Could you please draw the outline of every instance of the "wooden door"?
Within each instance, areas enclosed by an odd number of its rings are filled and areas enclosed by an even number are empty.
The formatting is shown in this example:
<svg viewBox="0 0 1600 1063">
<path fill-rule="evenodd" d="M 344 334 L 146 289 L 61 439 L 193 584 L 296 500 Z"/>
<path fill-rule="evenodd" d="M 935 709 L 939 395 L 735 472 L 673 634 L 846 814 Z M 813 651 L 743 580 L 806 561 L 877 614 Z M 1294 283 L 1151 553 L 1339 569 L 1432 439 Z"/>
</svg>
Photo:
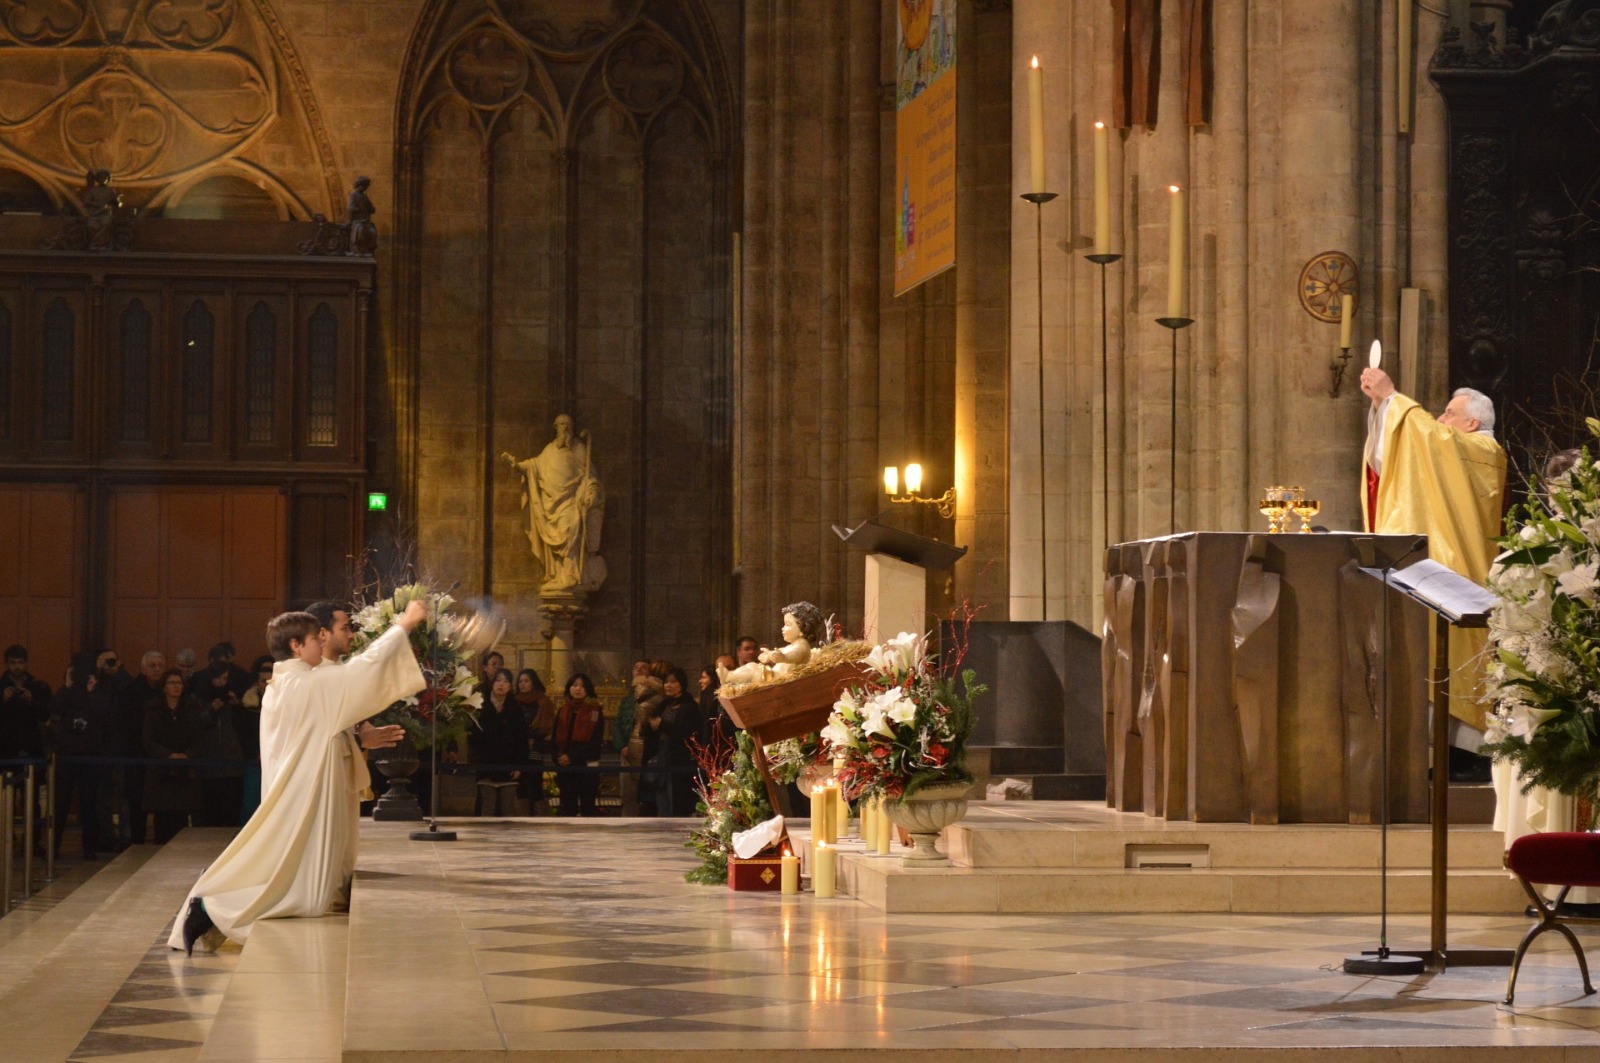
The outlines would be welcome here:
<svg viewBox="0 0 1600 1063">
<path fill-rule="evenodd" d="M 107 626 L 110 644 L 131 661 L 148 649 L 159 649 L 171 657 L 178 649 L 193 648 L 203 665 L 209 646 L 231 640 L 243 665 L 265 652 L 265 623 L 285 607 L 287 557 L 287 498 L 273 487 L 130 486 L 113 489 L 109 498 Z"/>
<path fill-rule="evenodd" d="M 30 672 L 56 689 L 61 683 L 72 652 L 81 648 L 93 652 L 96 647 L 82 647 L 82 601 L 86 589 L 85 506 L 82 492 L 76 486 L 0 483 L 0 647 L 19 642 L 30 651 Z"/>
</svg>

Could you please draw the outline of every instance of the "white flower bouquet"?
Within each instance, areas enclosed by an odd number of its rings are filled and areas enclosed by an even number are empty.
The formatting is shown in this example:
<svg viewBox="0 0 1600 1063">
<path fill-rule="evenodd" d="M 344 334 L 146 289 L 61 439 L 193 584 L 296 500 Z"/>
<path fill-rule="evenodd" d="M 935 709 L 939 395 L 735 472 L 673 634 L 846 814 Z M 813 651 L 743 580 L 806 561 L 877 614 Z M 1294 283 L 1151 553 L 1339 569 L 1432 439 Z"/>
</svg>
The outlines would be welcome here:
<svg viewBox="0 0 1600 1063">
<path fill-rule="evenodd" d="M 1527 789 L 1537 786 L 1592 799 L 1600 792 L 1600 594 L 1600 470 L 1586 449 L 1569 472 L 1530 492 L 1528 500 L 1512 509 L 1502 551 L 1492 566 L 1487 582 L 1500 599 L 1489 617 L 1488 699 L 1493 703 L 1483 752 L 1514 765 Z"/>
<path fill-rule="evenodd" d="M 848 800 L 881 796 L 901 800 L 928 784 L 973 781 L 964 767 L 965 745 L 974 725 L 971 703 L 986 690 L 970 669 L 956 675 L 960 657 L 946 673 L 936 668 L 924 635 L 902 633 L 872 650 L 863 663 L 867 678 L 841 693 L 821 734 L 820 759 L 832 758 L 841 762 L 836 774 Z"/>
<path fill-rule="evenodd" d="M 379 723 L 402 725 L 417 748 L 426 750 L 436 738 L 442 748 L 450 749 L 476 725 L 483 698 L 475 689 L 477 677 L 473 662 L 463 655 L 452 638 L 460 618 L 450 610 L 456 603 L 451 596 L 420 582 L 399 587 L 392 594 L 364 605 L 352 618 L 352 652 L 359 652 L 388 629 L 410 601 L 422 599 L 429 608 L 429 618 L 410 633 L 411 646 L 428 685 L 422 692 L 392 705 L 376 718 Z"/>
</svg>

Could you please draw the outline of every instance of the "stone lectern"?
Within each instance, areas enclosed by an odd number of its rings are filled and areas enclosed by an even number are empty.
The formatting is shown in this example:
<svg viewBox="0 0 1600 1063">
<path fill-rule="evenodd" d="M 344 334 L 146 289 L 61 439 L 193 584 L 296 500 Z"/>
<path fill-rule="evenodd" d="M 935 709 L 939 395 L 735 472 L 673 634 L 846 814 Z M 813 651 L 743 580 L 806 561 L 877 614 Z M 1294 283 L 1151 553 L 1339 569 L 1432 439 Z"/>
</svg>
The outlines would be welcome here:
<svg viewBox="0 0 1600 1063">
<path fill-rule="evenodd" d="M 1402 568 L 1427 554 L 1412 535 L 1194 533 L 1111 546 L 1107 551 L 1104 586 L 1106 626 L 1102 649 L 1108 804 L 1180 821 L 1321 822 L 1371 823 L 1380 819 L 1380 710 L 1387 691 L 1390 751 L 1390 821 L 1425 822 L 1429 819 L 1427 701 L 1429 630 L 1427 611 L 1391 589 L 1360 571 L 1360 554 Z"/>
<path fill-rule="evenodd" d="M 967 549 L 867 520 L 852 530 L 833 525 L 833 530 L 842 540 L 867 552 L 865 574 L 863 639 L 878 644 L 902 632 L 924 633 L 930 629 L 926 605 L 926 573 L 950 568 L 966 553 Z"/>
</svg>

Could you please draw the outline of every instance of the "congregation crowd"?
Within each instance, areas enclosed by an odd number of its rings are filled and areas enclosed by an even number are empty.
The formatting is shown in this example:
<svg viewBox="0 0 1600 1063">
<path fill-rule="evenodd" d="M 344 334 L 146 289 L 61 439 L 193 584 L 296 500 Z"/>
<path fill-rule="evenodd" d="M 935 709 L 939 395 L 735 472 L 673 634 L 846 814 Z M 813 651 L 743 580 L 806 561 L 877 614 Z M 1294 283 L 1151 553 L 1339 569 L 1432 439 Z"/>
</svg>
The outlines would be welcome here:
<svg viewBox="0 0 1600 1063">
<path fill-rule="evenodd" d="M 513 795 L 533 807 L 547 796 L 538 784 L 544 770 L 572 768 L 591 768 L 566 774 L 571 798 L 556 802 L 561 815 L 596 815 L 602 763 L 616 756 L 620 811 L 625 816 L 687 816 L 695 814 L 699 768 L 695 747 L 720 741 L 731 742 L 736 727 L 718 702 L 718 665 L 730 667 L 755 660 L 760 648 L 752 637 L 740 639 L 736 654 L 720 656 L 716 664 L 702 668 L 692 682 L 684 668 L 665 660 L 638 659 L 632 663 L 630 685 L 607 734 L 604 712 L 588 674 L 575 673 L 553 699 L 535 670 L 525 669 L 513 676 L 498 652 L 491 651 L 482 658 L 484 704 L 469 743 L 472 761 L 500 769 L 479 775 L 479 810 L 491 814 L 510 814 Z"/>
<path fill-rule="evenodd" d="M 28 648 L 14 644 L 5 649 L 5 673 L 0 679 L 0 761 L 26 761 L 56 755 L 54 848 L 58 856 L 71 809 L 82 832 L 82 856 L 89 861 L 147 840 L 164 844 L 186 825 L 232 827 L 245 823 L 260 801 L 260 702 L 272 677 L 273 659 L 264 655 L 242 669 L 229 642 L 213 644 L 202 668 L 193 650 L 180 650 L 170 661 L 159 649 L 144 652 L 131 673 L 113 648 L 75 655 L 57 687 L 30 671 Z M 718 665 L 746 664 L 760 651 L 749 637 L 692 680 L 684 669 L 666 660 L 633 661 L 630 686 L 609 726 L 591 677 L 576 672 L 553 697 L 535 670 L 507 671 L 502 654 L 491 650 L 481 659 L 479 727 L 470 734 L 464 758 L 452 750 L 446 761 L 479 766 L 477 812 L 487 815 L 534 814 L 597 815 L 603 775 L 617 778 L 615 803 L 622 815 L 689 816 L 696 812 L 697 744 L 730 740 L 736 728 L 717 701 Z M 318 603 L 330 626 L 341 605 Z"/>
</svg>

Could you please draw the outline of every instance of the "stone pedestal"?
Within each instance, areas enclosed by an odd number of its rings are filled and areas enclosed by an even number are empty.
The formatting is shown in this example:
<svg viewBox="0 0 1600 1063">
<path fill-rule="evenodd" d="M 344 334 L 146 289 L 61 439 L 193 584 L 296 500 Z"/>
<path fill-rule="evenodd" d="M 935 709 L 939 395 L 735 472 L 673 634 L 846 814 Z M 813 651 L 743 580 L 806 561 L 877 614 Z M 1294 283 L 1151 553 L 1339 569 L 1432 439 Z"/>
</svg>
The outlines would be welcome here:
<svg viewBox="0 0 1600 1063">
<path fill-rule="evenodd" d="M 572 673 L 572 657 L 576 624 L 586 613 L 586 596 L 581 592 L 542 592 L 539 610 L 547 625 L 542 634 L 548 643 L 547 685 L 551 690 L 562 692 Z"/>
<path fill-rule="evenodd" d="M 881 553 L 871 553 L 866 556 L 864 602 L 864 640 L 877 644 L 902 632 L 922 633 L 926 628 L 926 570 L 921 566 Z"/>
</svg>

